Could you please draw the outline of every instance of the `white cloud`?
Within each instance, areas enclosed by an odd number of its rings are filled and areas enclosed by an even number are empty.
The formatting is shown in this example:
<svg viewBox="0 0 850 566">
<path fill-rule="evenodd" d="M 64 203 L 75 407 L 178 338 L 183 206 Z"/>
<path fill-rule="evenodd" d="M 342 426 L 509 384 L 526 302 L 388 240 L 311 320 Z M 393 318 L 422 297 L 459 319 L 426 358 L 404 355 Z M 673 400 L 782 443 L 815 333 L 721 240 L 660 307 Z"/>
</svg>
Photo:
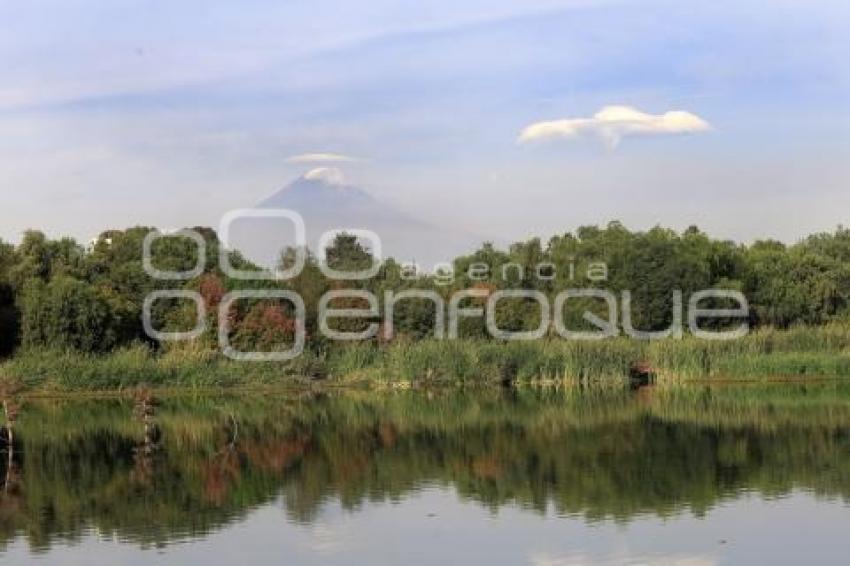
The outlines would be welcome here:
<svg viewBox="0 0 850 566">
<path fill-rule="evenodd" d="M 362 161 L 361 159 L 341 154 L 322 152 L 324 153 L 304 153 L 288 157 L 286 161 L 290 163 L 350 163 Z"/>
<path fill-rule="evenodd" d="M 657 115 L 641 112 L 631 106 L 604 106 L 590 118 L 572 118 L 531 123 L 522 130 L 518 139 L 518 143 L 526 143 L 535 141 L 578 137 L 584 135 L 594 135 L 599 137 L 610 147 L 616 147 L 623 137 L 632 136 L 665 135 L 703 132 L 711 129 L 710 123 L 688 111 L 674 110 Z"/>
<path fill-rule="evenodd" d="M 333 185 L 341 185 L 345 183 L 345 179 L 342 171 L 334 167 L 318 167 L 311 170 L 304 174 L 304 178 L 308 180 L 316 180 Z"/>
</svg>

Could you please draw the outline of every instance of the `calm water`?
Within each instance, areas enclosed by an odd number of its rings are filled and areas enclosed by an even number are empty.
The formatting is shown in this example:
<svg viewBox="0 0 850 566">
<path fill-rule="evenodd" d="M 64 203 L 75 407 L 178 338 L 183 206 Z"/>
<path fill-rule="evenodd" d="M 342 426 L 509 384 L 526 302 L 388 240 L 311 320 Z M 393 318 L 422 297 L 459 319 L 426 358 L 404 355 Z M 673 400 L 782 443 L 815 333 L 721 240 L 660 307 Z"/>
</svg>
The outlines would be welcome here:
<svg viewBox="0 0 850 566">
<path fill-rule="evenodd" d="M 826 383 L 817 385 L 761 385 L 642 390 L 638 392 L 560 391 L 457 391 L 178 398 L 160 399 L 147 408 L 132 400 L 26 401 L 15 425 L 14 451 L 0 453 L 0 562 L 11 564 L 343 564 L 347 565 L 465 563 L 555 565 L 593 563 L 846 563 L 850 548 L 850 385 Z"/>
</svg>

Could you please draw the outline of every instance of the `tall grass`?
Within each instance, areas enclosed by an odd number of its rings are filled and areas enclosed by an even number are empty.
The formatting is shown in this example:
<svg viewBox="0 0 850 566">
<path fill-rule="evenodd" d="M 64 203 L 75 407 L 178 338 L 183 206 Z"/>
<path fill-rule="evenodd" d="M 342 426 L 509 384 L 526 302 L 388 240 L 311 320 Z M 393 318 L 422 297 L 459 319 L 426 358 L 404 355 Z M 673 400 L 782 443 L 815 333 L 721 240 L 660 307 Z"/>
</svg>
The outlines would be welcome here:
<svg viewBox="0 0 850 566">
<path fill-rule="evenodd" d="M 729 341 L 714 341 L 691 338 L 646 343 L 623 337 L 600 341 L 569 341 L 554 339 L 525 342 L 499 342 L 491 340 L 421 341 L 401 340 L 385 345 L 370 343 L 335 344 L 323 351 L 307 351 L 292 361 L 276 363 L 234 362 L 213 351 L 186 346 L 157 353 L 141 344 L 98 356 L 69 351 L 25 350 L 0 365 L 0 377 L 20 379 L 30 388 L 66 390 L 113 390 L 140 385 L 186 387 L 192 388 L 300 384 L 320 378 L 336 383 L 362 382 L 384 384 L 409 383 L 446 383 L 477 384 L 515 382 L 623 383 L 636 362 L 647 362 L 664 380 L 801 376 L 850 376 L 850 325 L 837 324 L 813 328 L 794 328 L 790 330 L 760 329 L 741 339 Z"/>
<path fill-rule="evenodd" d="M 351 344 L 328 358 L 328 374 L 335 377 L 358 376 L 372 381 L 389 382 L 427 382 L 494 383 L 510 381 L 555 380 L 567 379 L 583 381 L 625 377 L 634 360 L 641 359 L 644 346 L 637 342 L 623 339 L 597 342 L 572 342 L 557 340 L 506 343 L 482 340 L 400 342 L 383 348 L 367 344 Z"/>
<path fill-rule="evenodd" d="M 106 355 L 95 355 L 66 350 L 25 350 L 0 366 L 0 379 L 16 379 L 22 381 L 25 386 L 45 390 L 119 390 L 143 385 L 147 386 L 205 388 L 295 383 L 311 373 L 311 365 L 316 361 L 314 356 L 306 355 L 295 363 L 266 365 L 232 362 L 216 352 L 206 350 L 176 349 L 158 354 L 143 344 L 118 349 Z"/>
<path fill-rule="evenodd" d="M 657 370 L 668 376 L 679 378 L 828 375 L 835 376 L 850 376 L 850 325 L 833 324 L 820 327 L 797 327 L 787 330 L 767 328 L 757 329 L 742 339 L 725 341 L 702 340 L 689 337 L 682 340 L 659 341 L 652 343 L 648 351 L 648 359 Z"/>
</svg>

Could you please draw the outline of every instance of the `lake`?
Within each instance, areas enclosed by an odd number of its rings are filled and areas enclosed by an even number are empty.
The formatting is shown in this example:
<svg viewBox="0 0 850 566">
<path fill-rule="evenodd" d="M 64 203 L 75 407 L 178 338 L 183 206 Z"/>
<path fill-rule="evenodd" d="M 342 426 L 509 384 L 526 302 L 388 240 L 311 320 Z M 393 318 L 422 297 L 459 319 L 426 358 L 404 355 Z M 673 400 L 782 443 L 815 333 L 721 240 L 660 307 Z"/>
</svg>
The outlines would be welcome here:
<svg viewBox="0 0 850 566">
<path fill-rule="evenodd" d="M 817 383 L 662 386 L 631 391 L 611 388 L 343 391 L 91 399 L 28 399 L 20 406 L 12 447 L 4 443 L 0 461 L 0 562 L 11 564 L 347 564 L 526 564 L 544 566 L 597 563 L 727 564 L 760 562 L 798 564 L 802 561 L 844 564 L 850 549 L 850 383 L 825 381 Z"/>
</svg>

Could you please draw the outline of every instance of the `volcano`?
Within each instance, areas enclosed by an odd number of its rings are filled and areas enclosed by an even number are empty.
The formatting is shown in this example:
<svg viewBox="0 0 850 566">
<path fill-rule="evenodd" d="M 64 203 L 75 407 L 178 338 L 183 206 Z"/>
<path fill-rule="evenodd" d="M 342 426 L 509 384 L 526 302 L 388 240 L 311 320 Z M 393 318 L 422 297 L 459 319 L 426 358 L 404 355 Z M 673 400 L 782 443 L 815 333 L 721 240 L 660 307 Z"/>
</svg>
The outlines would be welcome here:
<svg viewBox="0 0 850 566">
<path fill-rule="evenodd" d="M 375 198 L 366 191 L 346 183 L 339 171 L 333 168 L 322 167 L 310 171 L 255 205 L 255 209 L 288 209 L 298 212 L 305 221 L 307 247 L 315 253 L 322 234 L 328 231 L 369 230 L 380 237 L 381 254 L 384 258 L 391 257 L 402 263 L 415 261 L 424 271 L 431 271 L 436 264 L 447 262 L 477 242 L 475 237 L 456 230 L 434 226 Z M 289 222 L 282 219 L 242 219 L 235 223 L 232 232 L 231 245 L 239 249 L 251 260 L 265 267 L 275 266 L 283 248 L 294 244 L 294 232 Z M 372 247 L 372 243 L 364 239 L 363 243 Z"/>
</svg>

